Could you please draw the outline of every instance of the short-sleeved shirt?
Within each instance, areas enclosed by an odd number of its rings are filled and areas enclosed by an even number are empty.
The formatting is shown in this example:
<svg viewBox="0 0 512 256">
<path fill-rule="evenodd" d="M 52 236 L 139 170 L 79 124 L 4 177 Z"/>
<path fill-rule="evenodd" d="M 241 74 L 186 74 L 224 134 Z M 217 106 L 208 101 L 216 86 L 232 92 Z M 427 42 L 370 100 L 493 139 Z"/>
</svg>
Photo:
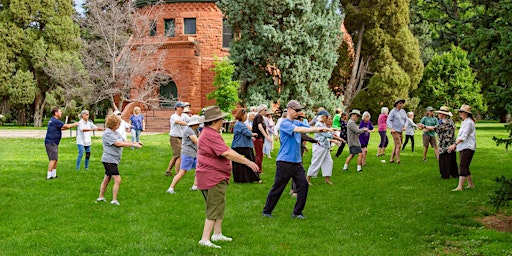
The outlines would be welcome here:
<svg viewBox="0 0 512 256">
<path fill-rule="evenodd" d="M 287 118 L 281 123 L 280 128 L 280 138 L 281 146 L 279 150 L 278 155 L 276 160 L 294 163 L 302 163 L 301 148 L 301 133 L 295 132 L 293 131 L 297 126 L 302 127 L 309 127 L 309 125 L 296 120 L 292 121 Z"/>
<path fill-rule="evenodd" d="M 314 135 L 314 139 L 317 140 L 319 145 L 324 148 L 330 148 L 330 143 L 331 145 L 330 139 L 334 138 L 331 132 L 323 132 L 321 133 L 315 133 Z M 315 125 L 315 127 L 326 127 L 328 126 L 324 123 L 320 121 L 318 121 Z"/>
<path fill-rule="evenodd" d="M 48 126 L 46 135 L 45 140 L 45 144 L 59 144 L 62 136 L 62 128 L 64 125 L 64 123 L 58 119 L 54 117 L 51 117 L 50 121 L 48 122 Z"/>
<path fill-rule="evenodd" d="M 170 131 L 169 135 L 175 137 L 183 137 L 183 131 L 186 126 L 182 126 L 178 124 L 174 123 L 177 121 L 183 121 L 187 123 L 189 122 L 190 118 L 187 114 L 183 113 L 182 112 L 181 116 L 176 113 L 175 112 L 172 116 L 171 114 L 170 123 Z"/>
<path fill-rule="evenodd" d="M 230 150 L 219 133 L 214 129 L 207 126 L 202 131 L 198 141 L 197 163 L 196 174 L 198 190 L 207 190 L 215 186 L 223 180 L 229 182 L 232 166 L 230 160 L 222 156 L 223 153 Z"/>
<path fill-rule="evenodd" d="M 127 138 L 126 129 L 130 129 L 131 128 L 130 124 L 123 120 L 122 119 L 119 128 L 115 131 L 117 132 L 121 135 L 125 142 L 126 140 L 127 142 Z"/>
<path fill-rule="evenodd" d="M 360 134 L 359 135 L 359 140 L 362 146 L 363 145 L 368 145 L 370 137 L 370 132 L 368 131 L 369 132 L 364 132 Z M 365 127 L 369 129 L 367 130 L 373 130 L 374 128 L 374 127 L 371 121 L 366 122 L 362 121 L 361 120 L 359 127 L 359 129 L 365 128 Z"/>
<path fill-rule="evenodd" d="M 438 119 L 435 117 L 424 116 L 420 121 L 420 123 L 426 126 L 437 126 L 439 123 Z M 433 137 L 437 134 L 436 133 L 435 131 L 426 131 L 422 134 L 425 135 L 427 135 Z"/>
<path fill-rule="evenodd" d="M 233 142 L 232 142 L 231 146 L 232 148 L 245 147 L 253 148 L 254 146 L 252 139 L 252 133 L 249 129 L 243 122 L 239 121 L 238 120 L 235 124 L 233 132 L 234 132 Z"/>
<path fill-rule="evenodd" d="M 198 132 L 197 130 L 193 130 L 190 126 L 186 126 L 184 131 L 183 134 L 182 142 L 181 155 L 184 155 L 189 156 L 195 158 L 197 155 L 197 145 L 190 138 L 190 136 L 195 135 L 196 137 L 198 136 Z"/>
<path fill-rule="evenodd" d="M 132 115 L 131 114 L 130 119 L 133 129 L 142 131 L 143 129 L 143 124 L 144 116 L 141 114 L 137 115 Z"/>
<path fill-rule="evenodd" d="M 266 126 L 263 116 L 259 114 L 257 114 L 254 119 L 252 125 L 252 132 L 258 134 L 257 138 L 264 138 L 263 134 L 262 133 L 258 127 L 259 124 L 262 124 L 263 131 L 267 129 Z"/>
<path fill-rule="evenodd" d="M 119 164 L 121 159 L 122 153 L 123 148 L 113 145 L 118 141 L 124 141 L 124 140 L 120 134 L 108 128 L 107 128 L 103 134 L 102 138 L 103 152 L 102 156 L 101 161 L 105 163 L 110 163 Z"/>
<path fill-rule="evenodd" d="M 76 144 L 86 146 L 90 146 L 92 143 L 92 132 L 90 131 L 86 131 L 84 132 L 85 129 L 92 130 L 97 128 L 97 126 L 89 120 L 87 121 L 86 121 L 82 119 L 79 121 L 79 125 L 77 128 Z"/>
</svg>

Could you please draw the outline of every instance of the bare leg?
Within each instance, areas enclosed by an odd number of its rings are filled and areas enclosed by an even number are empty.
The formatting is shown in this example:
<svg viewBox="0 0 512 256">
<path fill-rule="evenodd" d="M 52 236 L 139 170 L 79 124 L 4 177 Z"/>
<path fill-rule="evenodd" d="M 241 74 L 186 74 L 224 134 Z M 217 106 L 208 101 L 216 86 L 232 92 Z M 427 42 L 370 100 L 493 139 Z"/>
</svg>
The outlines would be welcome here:
<svg viewBox="0 0 512 256">
<path fill-rule="evenodd" d="M 172 182 L 170 186 L 173 190 L 176 185 L 186 173 L 186 170 L 180 170 L 178 174 L 175 176 L 174 177 Z"/>
<path fill-rule="evenodd" d="M 117 198 L 119 189 L 121 182 L 121 176 L 119 175 L 113 175 L 114 181 L 113 192 L 113 196 L 112 201 L 117 201 Z"/>
<path fill-rule="evenodd" d="M 358 154 L 357 165 L 362 165 L 363 157 L 363 153 L 360 153 Z"/>
<path fill-rule="evenodd" d="M 432 147 L 434 148 L 434 150 L 437 160 L 439 160 L 439 150 L 437 146 Z"/>
<path fill-rule="evenodd" d="M 217 235 L 222 233 L 222 219 L 217 219 L 216 221 L 215 219 L 214 227 L 214 231 L 213 233 Z"/>
<path fill-rule="evenodd" d="M 348 165 L 352 159 L 354 155 L 350 154 L 346 159 L 345 164 L 347 164 Z"/>
<path fill-rule="evenodd" d="M 173 157 L 170 161 L 168 167 L 166 171 L 166 173 L 171 173 L 172 168 L 175 166 L 176 162 L 177 158 L 178 159 L 177 157 Z"/>
<path fill-rule="evenodd" d="M 326 176 L 325 179 L 325 183 L 330 184 L 332 185 L 332 181 L 330 180 L 330 176 Z"/>
<path fill-rule="evenodd" d="M 471 175 L 467 175 L 469 176 L 466 176 L 467 182 L 468 180 L 468 184 L 467 188 L 474 188 L 475 186 L 472 180 L 472 176 Z"/>
<path fill-rule="evenodd" d="M 427 145 L 425 148 L 424 146 L 423 153 L 423 160 L 425 161 L 427 156 L 428 148 L 429 148 Z"/>
<path fill-rule="evenodd" d="M 206 241 L 210 240 L 210 236 L 214 227 L 216 220 L 212 220 L 206 219 L 205 222 L 203 231 L 202 238 L 201 240 Z"/>
<path fill-rule="evenodd" d="M 106 188 L 109 183 L 111 179 L 111 177 L 106 175 L 105 175 L 103 180 L 100 186 L 100 191 L 98 199 L 99 198 L 104 198 L 104 193 L 105 195 Z"/>
<path fill-rule="evenodd" d="M 465 182 L 466 178 L 467 177 L 461 176 L 459 176 L 459 179 L 458 186 L 454 189 L 451 191 L 459 191 L 463 190 L 463 186 Z"/>
<path fill-rule="evenodd" d="M 368 150 L 367 148 L 363 148 L 362 159 L 362 166 L 366 166 L 366 158 Z"/>
</svg>

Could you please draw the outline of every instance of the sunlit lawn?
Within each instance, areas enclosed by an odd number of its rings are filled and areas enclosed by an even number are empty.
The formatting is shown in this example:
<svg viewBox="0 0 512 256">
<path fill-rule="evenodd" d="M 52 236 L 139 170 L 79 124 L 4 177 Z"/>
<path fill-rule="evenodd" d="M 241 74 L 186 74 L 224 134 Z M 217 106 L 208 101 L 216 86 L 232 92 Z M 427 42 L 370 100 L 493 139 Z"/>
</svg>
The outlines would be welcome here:
<svg viewBox="0 0 512 256">
<path fill-rule="evenodd" d="M 477 219 L 496 212 L 487 202 L 495 186 L 494 177 L 504 175 L 510 178 L 512 159 L 503 147 L 496 147 L 490 137 L 506 135 L 502 124 L 478 123 L 478 147 L 471 168 L 477 189 L 451 193 L 457 180 L 441 180 L 432 149 L 426 162 L 421 161 L 421 133 L 416 133 L 416 152 L 412 153 L 408 146 L 403 155 L 401 164 L 380 163 L 384 159 L 389 161 L 390 147 L 385 158 L 375 156 L 378 134 L 372 134 L 367 166 L 362 173 L 355 173 L 355 160 L 351 164 L 349 173 L 340 171 L 348 150 L 334 160 L 333 185 L 323 184 L 323 178 L 313 179 L 304 213 L 308 219 L 298 220 L 289 218 L 295 201 L 285 192 L 273 213 L 274 219 L 263 218 L 260 214 L 274 177 L 276 148 L 273 159 L 264 159 L 263 184 L 229 184 L 224 226 L 224 234 L 233 237 L 233 242 L 218 243 L 224 248 L 215 250 L 198 246 L 204 220 L 204 207 L 201 193 L 188 191 L 194 175 L 187 175 L 177 186 L 175 195 L 165 194 L 172 178 L 163 175 L 170 158 L 168 134 L 142 136 L 145 148 L 138 150 L 125 149 L 120 166 L 122 182 L 119 199 L 122 206 L 94 203 L 104 171 L 101 162 L 101 137 L 94 138 L 90 171 L 75 171 L 76 146 L 73 138 L 63 138 L 60 148 L 58 179 L 45 181 L 47 159 L 42 139 L 2 139 L 0 149 L 0 255 L 429 255 L 512 255 L 512 234 L 486 229 Z M 304 164 L 309 167 L 311 153 L 306 153 Z M 233 135 L 225 134 L 225 140 L 230 143 Z M 111 185 L 106 198 L 111 199 Z M 502 210 L 511 214 L 511 207 Z"/>
</svg>

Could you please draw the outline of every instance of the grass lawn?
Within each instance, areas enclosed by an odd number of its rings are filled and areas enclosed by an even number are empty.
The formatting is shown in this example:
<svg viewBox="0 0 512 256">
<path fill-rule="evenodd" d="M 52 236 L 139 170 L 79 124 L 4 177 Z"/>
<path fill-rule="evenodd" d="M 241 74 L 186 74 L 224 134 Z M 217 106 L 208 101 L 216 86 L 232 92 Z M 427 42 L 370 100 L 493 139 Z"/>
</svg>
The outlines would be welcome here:
<svg viewBox="0 0 512 256">
<path fill-rule="evenodd" d="M 119 199 L 121 206 L 95 202 L 104 171 L 101 161 L 101 138 L 94 137 L 90 170 L 75 171 L 76 147 L 74 138 L 63 138 L 60 147 L 58 179 L 47 181 L 45 177 L 48 163 L 42 139 L 1 139 L 0 152 L 0 255 L 366 255 L 512 255 L 512 233 L 500 232 L 485 228 L 477 219 L 495 214 L 494 208 L 487 203 L 496 185 L 494 178 L 503 175 L 511 177 L 512 157 L 503 147 L 496 147 L 491 136 L 506 137 L 503 124 L 477 123 L 477 150 L 471 166 L 476 189 L 459 192 L 450 192 L 458 184 L 456 179 L 444 180 L 440 179 L 437 163 L 430 149 L 427 162 L 422 161 L 421 132 L 416 133 L 416 152 L 410 152 L 410 146 L 403 152 L 401 164 L 381 163 L 382 159 L 389 160 L 390 146 L 385 158 L 375 156 L 379 137 L 377 133 L 372 134 L 369 148 L 368 163 L 363 173 L 355 173 L 355 159 L 351 163 L 349 172 L 340 171 L 347 154 L 347 148 L 340 158 L 334 158 L 333 185 L 323 184 L 323 177 L 313 178 L 304 212 L 307 218 L 300 220 L 289 218 L 295 201 L 285 192 L 273 213 L 274 219 L 263 218 L 260 214 L 274 177 L 276 149 L 273 153 L 274 159 L 264 159 L 263 184 L 229 184 L 223 233 L 233 238 L 233 242 L 221 242 L 222 249 L 211 249 L 198 246 L 204 222 L 204 203 L 200 193 L 188 191 L 193 181 L 193 175 L 187 174 L 177 186 L 175 195 L 165 194 L 172 178 L 163 175 L 171 156 L 167 134 L 141 136 L 146 147 L 138 150 L 125 149 L 120 167 L 123 183 L 120 189 Z M 304 163 L 307 169 L 312 155 L 306 152 Z M 233 135 L 224 134 L 225 140 L 230 143 Z M 502 211 L 512 215 L 512 210 L 509 206 Z M 105 195 L 110 199 L 112 184 Z"/>
</svg>

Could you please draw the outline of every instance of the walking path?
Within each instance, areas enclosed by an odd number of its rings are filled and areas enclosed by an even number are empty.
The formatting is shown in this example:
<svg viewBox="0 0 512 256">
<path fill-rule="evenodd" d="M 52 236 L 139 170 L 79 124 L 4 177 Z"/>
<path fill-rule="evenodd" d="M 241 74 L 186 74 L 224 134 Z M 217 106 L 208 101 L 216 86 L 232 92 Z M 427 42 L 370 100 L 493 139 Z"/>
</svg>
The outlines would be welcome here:
<svg viewBox="0 0 512 256">
<path fill-rule="evenodd" d="M 0 138 L 45 138 L 46 134 L 46 130 L 26 130 L 6 129 L 0 129 Z M 76 130 L 66 130 L 62 131 L 62 138 L 69 137 L 76 137 Z M 103 135 L 103 131 L 94 131 L 94 136 L 101 136 Z M 144 132 L 145 135 L 160 134 L 163 132 Z"/>
</svg>

